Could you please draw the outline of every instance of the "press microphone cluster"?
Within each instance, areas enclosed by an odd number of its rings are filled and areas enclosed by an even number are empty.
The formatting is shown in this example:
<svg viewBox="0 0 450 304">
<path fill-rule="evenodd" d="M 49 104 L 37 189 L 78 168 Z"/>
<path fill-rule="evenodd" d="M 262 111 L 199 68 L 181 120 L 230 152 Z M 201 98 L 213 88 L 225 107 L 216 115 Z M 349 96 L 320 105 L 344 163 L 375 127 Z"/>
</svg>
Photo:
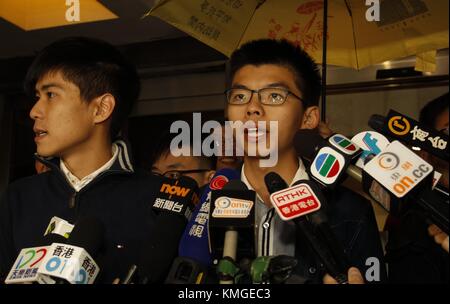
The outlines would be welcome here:
<svg viewBox="0 0 450 304">
<path fill-rule="evenodd" d="M 213 259 L 210 247 L 209 238 L 209 213 L 211 201 L 211 191 L 220 190 L 229 182 L 239 178 L 239 174 L 234 170 L 225 168 L 216 172 L 210 182 L 205 188 L 200 198 L 200 202 L 194 211 L 191 219 L 188 223 L 179 242 L 178 256 L 174 261 L 165 282 L 176 284 L 199 284 L 207 282 L 209 273 L 211 269 Z"/>
<path fill-rule="evenodd" d="M 96 257 L 103 245 L 104 231 L 103 225 L 98 219 L 91 217 L 86 217 L 78 221 L 71 232 L 68 239 L 56 233 L 47 233 L 42 241 L 42 246 L 22 249 L 12 267 L 5 282 L 6 284 L 29 283 L 52 284 L 93 284 L 100 270 L 93 257 Z"/>
<path fill-rule="evenodd" d="M 332 188 L 349 176 L 361 183 L 365 192 L 391 214 L 399 216 L 413 204 L 420 207 L 424 216 L 448 234 L 448 216 L 449 210 L 448 193 L 437 188 L 433 190 L 433 167 L 403 144 L 398 141 L 389 142 L 387 138 L 378 132 L 366 131 L 353 136 L 352 140 L 336 133 L 324 141 L 316 134 L 316 147 L 303 147 L 302 154 L 312 160 L 310 171 L 312 177 L 326 188 Z M 445 156 L 448 137 L 441 133 L 427 129 L 411 119 L 394 111 L 390 111 L 387 119 L 375 114 L 368 123 L 377 130 L 391 137 L 395 136 L 409 144 L 418 145 L 437 156 Z M 414 134 L 423 127 L 429 140 L 422 136 L 423 142 Z M 432 144 L 440 141 L 442 146 Z"/>
<path fill-rule="evenodd" d="M 199 192 L 197 183 L 193 179 L 183 176 L 177 180 L 166 178 L 162 178 L 160 191 L 152 205 L 152 207 L 158 215 L 153 228 L 149 234 L 148 239 L 143 246 L 137 264 L 130 266 L 130 273 L 126 279 L 121 282 L 126 283 L 132 282 L 143 284 L 160 283 L 164 282 L 174 260 L 178 255 L 178 246 L 182 235 L 188 222 L 192 218 L 192 213 L 199 202 L 198 192 Z"/>
</svg>

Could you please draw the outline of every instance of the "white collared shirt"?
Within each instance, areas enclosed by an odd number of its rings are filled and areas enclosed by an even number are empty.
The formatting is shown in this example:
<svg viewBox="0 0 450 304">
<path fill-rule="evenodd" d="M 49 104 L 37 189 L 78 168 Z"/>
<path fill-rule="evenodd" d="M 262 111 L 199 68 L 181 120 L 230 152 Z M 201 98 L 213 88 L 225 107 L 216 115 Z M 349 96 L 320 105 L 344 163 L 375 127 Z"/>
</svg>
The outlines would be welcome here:
<svg viewBox="0 0 450 304">
<path fill-rule="evenodd" d="M 257 202 L 255 206 L 255 227 L 258 237 L 256 247 L 257 256 L 268 256 L 283 255 L 294 256 L 295 252 L 295 224 L 291 221 L 283 221 L 278 215 L 273 207 L 267 207 L 261 197 L 257 193 Z M 297 180 L 309 180 L 309 177 L 301 159 L 299 159 L 299 166 L 292 181 L 290 183 L 291 187 Z M 241 172 L 241 179 L 247 186 L 250 190 L 254 190 L 245 175 L 244 166 L 243 164 Z"/>
<path fill-rule="evenodd" d="M 119 152 L 118 146 L 114 143 L 112 146 L 112 151 L 113 155 L 111 159 L 98 169 L 90 174 L 82 178 L 81 180 L 71 173 L 62 160 L 60 162 L 60 167 L 70 185 L 74 188 L 76 192 L 78 192 L 92 181 L 96 177 L 101 173 L 109 169 L 117 159 Z"/>
</svg>

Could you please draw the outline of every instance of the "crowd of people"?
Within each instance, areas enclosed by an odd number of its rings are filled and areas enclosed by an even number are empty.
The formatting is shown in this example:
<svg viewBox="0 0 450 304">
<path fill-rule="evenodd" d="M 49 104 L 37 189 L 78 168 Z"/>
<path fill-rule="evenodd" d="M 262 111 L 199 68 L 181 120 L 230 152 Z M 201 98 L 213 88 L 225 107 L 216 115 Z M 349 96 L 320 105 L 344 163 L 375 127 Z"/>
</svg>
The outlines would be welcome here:
<svg viewBox="0 0 450 304">
<path fill-rule="evenodd" d="M 296 232 L 297 227 L 291 222 L 283 221 L 274 211 L 263 176 L 274 171 L 290 186 L 299 180 L 309 180 L 308 161 L 299 155 L 294 146 L 294 139 L 299 130 L 311 130 L 326 138 L 333 133 L 328 122 L 320 122 L 319 100 L 321 92 L 321 78 L 318 67 L 306 52 L 286 41 L 266 39 L 247 42 L 232 54 L 227 65 L 226 117 L 229 121 L 278 122 L 278 160 L 274 167 L 262 167 L 259 162 L 265 155 L 251 155 L 248 147 L 257 142 L 258 130 L 245 135 L 244 156 L 191 156 L 174 156 L 170 151 L 171 134 L 167 131 L 155 145 L 152 168 L 137 168 L 133 165 L 127 142 L 120 137 L 120 131 L 139 95 L 139 78 L 135 69 L 118 50 L 103 41 L 87 38 L 67 38 L 52 43 L 38 54 L 30 67 L 25 80 L 26 93 L 36 101 L 29 114 L 34 124 L 36 148 L 36 169 L 39 174 L 21 179 L 9 185 L 0 202 L 0 272 L 2 279 L 7 275 L 20 249 L 36 245 L 52 217 L 57 216 L 73 223 L 83 216 L 91 215 L 100 219 L 105 227 L 105 236 L 101 272 L 96 282 L 112 283 L 115 278 L 125 276 L 129 265 L 135 263 L 143 243 L 154 228 L 157 215 L 149 203 L 158 191 L 158 179 L 162 176 L 173 179 L 186 176 L 195 180 L 200 187 L 207 185 L 218 169 L 231 168 L 237 171 L 242 182 L 257 193 L 255 208 L 255 252 L 257 256 L 293 256 L 298 262 L 294 271 L 306 283 L 337 283 L 314 253 L 307 241 Z M 327 215 L 332 230 L 342 245 L 349 260 L 348 279 L 349 284 L 369 283 L 364 276 L 370 266 L 365 261 L 375 257 L 380 263 L 378 283 L 448 283 L 448 236 L 413 209 L 401 218 L 390 218 L 388 245 L 383 248 L 371 203 L 359 194 L 341 185 L 327 192 Z M 448 135 L 448 93 L 426 105 L 420 114 L 420 122 Z M 421 156 L 443 174 L 440 183 L 448 191 L 448 162 L 421 151 Z M 265 135 L 276 131 L 267 128 Z"/>
</svg>

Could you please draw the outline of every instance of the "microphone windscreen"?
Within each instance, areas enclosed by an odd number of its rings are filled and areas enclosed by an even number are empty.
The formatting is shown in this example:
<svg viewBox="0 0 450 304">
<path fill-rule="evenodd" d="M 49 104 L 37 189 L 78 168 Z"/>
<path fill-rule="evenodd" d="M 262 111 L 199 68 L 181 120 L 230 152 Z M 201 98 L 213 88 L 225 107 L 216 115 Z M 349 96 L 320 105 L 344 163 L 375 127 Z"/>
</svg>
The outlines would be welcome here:
<svg viewBox="0 0 450 304">
<path fill-rule="evenodd" d="M 80 219 L 75 225 L 67 241 L 67 244 L 73 245 L 84 249 L 94 258 L 101 249 L 104 243 L 105 229 L 104 225 L 98 218 L 89 216 Z"/>
</svg>

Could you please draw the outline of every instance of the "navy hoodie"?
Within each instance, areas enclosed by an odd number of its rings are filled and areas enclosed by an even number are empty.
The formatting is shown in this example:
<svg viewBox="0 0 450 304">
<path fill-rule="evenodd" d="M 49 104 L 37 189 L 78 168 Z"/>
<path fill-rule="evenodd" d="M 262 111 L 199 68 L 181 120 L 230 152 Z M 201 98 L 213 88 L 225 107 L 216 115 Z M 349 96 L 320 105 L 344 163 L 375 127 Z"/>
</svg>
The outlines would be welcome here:
<svg viewBox="0 0 450 304">
<path fill-rule="evenodd" d="M 4 280 L 21 249 L 38 245 L 52 217 L 57 216 L 72 223 L 86 216 L 94 216 L 103 222 L 105 229 L 103 248 L 100 255 L 96 258 L 101 270 L 96 282 L 103 283 L 110 283 L 117 277 L 124 277 L 131 264 L 136 263 L 143 242 L 148 241 L 148 236 L 154 224 L 156 215 L 151 209 L 151 205 L 157 195 L 161 181 L 159 177 L 143 171 L 139 172 L 134 170 L 131 164 L 126 144 L 122 141 L 116 141 L 119 148 L 119 155 L 111 168 L 101 173 L 77 193 L 67 181 L 59 166 L 60 160 L 56 158 L 42 160 L 51 170 L 41 174 L 27 177 L 10 184 L 0 201 L 0 277 Z"/>
</svg>

